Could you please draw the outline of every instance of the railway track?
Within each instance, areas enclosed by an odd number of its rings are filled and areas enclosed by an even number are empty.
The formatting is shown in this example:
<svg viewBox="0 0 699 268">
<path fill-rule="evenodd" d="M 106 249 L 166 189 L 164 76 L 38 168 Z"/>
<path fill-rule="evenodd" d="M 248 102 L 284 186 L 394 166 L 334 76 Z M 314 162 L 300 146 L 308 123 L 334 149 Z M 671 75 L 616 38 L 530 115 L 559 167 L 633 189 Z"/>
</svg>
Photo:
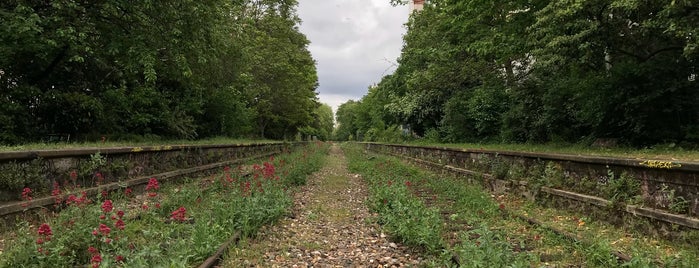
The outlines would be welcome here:
<svg viewBox="0 0 699 268">
<path fill-rule="evenodd" d="M 538 255 L 539 260 L 546 263 L 555 262 L 562 257 L 562 253 L 549 253 L 545 250 L 539 249 L 542 245 L 541 241 L 554 237 L 570 247 L 599 247 L 601 242 L 594 240 L 589 240 L 596 237 L 586 237 L 586 232 L 580 233 L 552 225 L 546 220 L 540 220 L 524 213 L 518 208 L 509 209 L 513 203 L 521 203 L 528 198 L 519 191 L 498 191 L 494 184 L 504 184 L 495 175 L 473 170 L 452 166 L 449 161 L 434 161 L 425 155 L 444 155 L 444 152 L 424 153 L 425 148 L 419 148 L 423 153 L 411 154 L 391 152 L 369 148 L 365 143 L 365 148 L 376 153 L 394 156 L 414 164 L 434 171 L 440 174 L 448 174 L 455 175 L 462 183 L 483 185 L 485 189 L 490 189 L 493 200 L 500 203 L 500 218 L 503 225 L 510 225 L 509 232 L 514 233 L 518 230 L 535 230 L 528 234 L 514 239 L 508 248 L 515 253 L 526 252 Z M 443 194 L 420 183 L 421 186 L 412 188 L 413 194 L 421 199 L 426 205 L 438 208 L 442 219 L 445 223 L 445 233 L 444 238 L 448 243 L 450 250 L 459 243 L 479 241 L 480 236 L 471 232 L 478 224 L 458 217 L 461 211 L 456 211 L 454 204 L 459 202 L 458 198 L 451 197 L 447 198 L 438 197 Z M 646 220 L 663 221 L 667 224 L 674 224 L 676 229 L 678 223 L 682 224 L 682 228 L 690 229 L 690 235 L 695 225 L 693 218 L 686 215 L 681 215 L 629 205 L 624 211 L 651 211 L 651 213 L 635 214 Z M 647 256 L 634 258 L 633 254 L 629 254 L 629 248 L 624 245 L 624 249 L 613 249 L 616 242 L 612 241 L 611 245 L 608 249 L 600 252 L 608 252 L 610 259 L 614 259 L 617 265 L 629 262 L 637 263 L 642 261 L 649 265 L 658 266 L 674 265 L 665 263 L 659 257 Z M 559 198 L 567 198 L 577 202 L 584 201 L 602 204 L 608 209 L 611 202 L 601 198 L 543 186 L 541 192 Z M 463 266 L 463 258 L 459 258 L 459 253 L 451 250 L 454 263 Z M 467 238 L 459 241 L 457 234 L 465 232 L 470 234 Z M 586 228 L 582 215 L 579 223 L 580 229 Z M 515 183 L 511 183 L 509 187 L 515 188 Z M 540 195 L 537 199 L 545 199 Z M 583 248 L 576 248 L 580 252 Z"/>
<path fill-rule="evenodd" d="M 98 187 L 86 189 L 82 189 L 82 191 L 97 194 L 107 190 L 120 190 L 138 187 L 143 184 L 148 184 L 148 187 L 140 186 L 145 187 L 147 192 L 140 194 L 134 193 L 126 197 L 119 197 L 123 193 L 117 193 L 116 196 L 112 195 L 95 198 L 87 206 L 92 207 L 99 206 L 103 201 L 106 202 L 110 199 L 114 199 L 115 212 L 117 206 L 127 212 L 123 219 L 127 226 L 131 223 L 136 224 L 143 224 L 146 222 L 150 224 L 156 223 L 155 228 L 163 228 L 159 226 L 163 223 L 167 225 L 178 225 L 191 226 L 204 224 L 208 225 L 212 224 L 207 217 L 196 216 L 190 218 L 189 210 L 198 207 L 201 199 L 211 197 L 205 192 L 214 190 L 218 192 L 214 195 L 224 197 L 227 193 L 236 195 L 233 202 L 256 202 L 255 199 L 246 199 L 246 196 L 255 196 L 258 191 L 262 195 L 268 186 L 271 195 L 280 190 L 281 184 L 297 183 L 293 181 L 285 181 L 288 179 L 293 180 L 301 174 L 297 172 L 308 172 L 304 166 L 306 166 L 308 147 L 302 151 L 294 153 L 288 152 L 281 155 L 277 159 L 270 157 L 285 150 L 273 150 L 269 152 L 253 155 L 243 158 L 209 164 L 152 175 L 137 178 L 126 181 L 103 184 Z M 24 232 L 30 234 L 37 231 L 32 231 L 33 227 L 48 221 L 54 232 L 66 232 L 66 227 L 69 230 L 73 220 L 66 222 L 62 212 L 45 214 L 39 222 L 29 223 L 29 229 L 24 228 L 23 231 L 16 233 L 10 230 L 9 236 L 3 236 L 11 241 L 15 241 L 5 245 L 9 245 L 15 244 L 22 240 L 21 244 L 30 243 L 20 248 L 14 247 L 14 249 L 2 248 L 6 239 L 2 239 L 0 246 L 0 265 L 6 261 L 11 264 L 16 262 L 22 263 L 22 259 L 15 259 L 17 253 L 7 254 L 3 256 L 3 251 L 12 250 L 12 252 L 18 252 L 17 250 L 23 248 L 31 249 L 31 238 L 27 242 L 17 236 Z M 245 229 L 246 227 L 232 233 L 232 236 L 221 243 L 219 248 L 212 250 L 213 254 L 198 265 L 201 267 L 213 267 L 217 264 L 224 252 L 230 247 L 236 245 L 241 238 L 250 235 L 251 229 Z M 38 198 L 23 203 L 26 205 L 20 210 L 4 210 L 9 213 L 20 214 L 31 211 L 30 207 L 37 208 L 45 207 L 42 203 L 50 201 L 52 205 L 57 196 Z M 112 214 L 112 220 L 116 220 L 116 214 L 108 213 L 105 209 L 106 203 L 102 205 L 103 214 L 100 218 L 99 222 L 105 223 L 112 228 L 112 232 L 116 234 L 123 234 L 124 231 L 119 231 L 115 229 L 119 225 L 113 225 L 114 223 L 108 219 Z M 169 179 L 173 182 L 168 184 L 164 193 L 156 193 L 148 189 L 151 185 L 152 181 L 159 181 L 162 183 Z M 181 218 L 177 218 L 174 211 L 171 218 L 168 211 L 172 210 L 171 206 L 181 206 L 178 204 L 184 204 L 187 208 L 187 212 L 182 208 Z M 184 180 L 182 184 L 176 179 L 180 177 L 192 177 L 192 174 L 207 174 L 214 171 L 214 174 L 202 176 L 194 180 L 190 179 Z M 268 162 L 247 166 L 239 166 L 243 163 L 253 161 L 262 158 L 269 159 Z M 173 246 L 175 242 L 163 240 L 159 242 L 161 251 L 162 250 Z M 218 219 L 215 221 L 234 222 L 239 222 L 235 217 L 228 217 L 224 219 Z M 73 215 L 77 211 L 70 205 L 66 205 L 69 215 Z M 158 212 L 146 208 L 145 204 L 152 206 L 156 206 Z M 110 252 L 114 253 L 112 246 L 107 248 L 101 248 L 106 252 Z M 79 238 L 74 242 L 70 242 L 72 247 L 79 241 L 86 238 Z M 239 165 L 237 170 L 230 169 L 229 166 Z M 253 205 L 256 206 L 261 205 L 263 209 L 270 209 L 273 207 L 265 208 L 263 203 Z M 252 217 L 262 217 L 263 222 L 266 216 L 258 214 Z M 17 204 L 15 203 L 2 208 L 12 207 L 15 208 Z M 275 175 L 275 169 L 274 165 L 278 165 L 277 167 L 279 174 Z M 293 161 L 286 159 L 290 157 L 300 158 Z M 220 228 L 220 223 L 211 227 Z M 301 167 L 300 171 L 294 171 L 296 167 Z M 245 213 L 243 212 L 234 212 L 239 209 L 233 209 L 234 213 Z M 279 206 L 281 203 L 274 203 L 274 206 Z M 89 226 L 95 223 L 85 222 Z M 258 223 L 249 223 L 256 227 Z M 75 230 L 84 230 L 82 226 Z M 118 219 L 122 219 L 123 211 Z M 63 238 L 57 240 L 64 241 L 68 241 Z M 163 209 L 159 209 L 162 202 Z M 242 226 L 249 226 L 245 222 Z M 199 198 L 191 199 L 199 195 Z M 204 202 L 202 204 L 207 204 L 211 202 Z M 94 241 L 90 243 L 101 243 Z M 87 198 L 89 202 L 92 198 Z M 278 201 L 284 199 L 274 199 Z M 100 204 L 90 204 L 96 202 Z M 141 204 L 145 205 L 141 209 Z M 281 207 L 276 207 L 275 211 Z M 153 180 L 154 176 L 158 179 Z M 290 163 L 288 166 L 284 163 Z M 199 194 L 197 191 L 203 191 Z M 111 209 L 111 200 L 109 206 Z M 110 262 L 115 260 L 111 258 Z M 314 155 L 319 153 L 313 152 Z M 281 181 L 278 176 L 282 177 Z M 88 210 L 92 211 L 93 207 Z M 81 253 L 77 253 L 79 257 Z M 310 152 L 308 157 L 311 157 Z M 75 219 L 76 222 L 80 220 Z"/>
<path fill-rule="evenodd" d="M 508 193 L 520 195 L 531 200 L 548 196 L 563 200 L 585 204 L 595 210 L 607 210 L 614 206 L 620 214 L 611 216 L 631 219 L 658 222 L 667 226 L 680 226 L 680 230 L 699 231 L 699 164 L 687 162 L 668 162 L 661 168 L 646 163 L 660 163 L 664 161 L 543 154 L 454 149 L 450 148 L 364 143 L 366 150 L 400 157 L 428 168 L 467 177 L 472 183 L 479 183 L 495 193 Z M 615 183 L 626 179 L 630 189 L 615 189 Z M 625 195 L 629 198 L 625 200 L 614 199 L 620 195 Z M 682 234 L 666 234 L 670 238 L 674 238 Z M 539 169 L 539 173 L 531 172 Z M 632 193 L 621 192 L 625 190 Z"/>
</svg>

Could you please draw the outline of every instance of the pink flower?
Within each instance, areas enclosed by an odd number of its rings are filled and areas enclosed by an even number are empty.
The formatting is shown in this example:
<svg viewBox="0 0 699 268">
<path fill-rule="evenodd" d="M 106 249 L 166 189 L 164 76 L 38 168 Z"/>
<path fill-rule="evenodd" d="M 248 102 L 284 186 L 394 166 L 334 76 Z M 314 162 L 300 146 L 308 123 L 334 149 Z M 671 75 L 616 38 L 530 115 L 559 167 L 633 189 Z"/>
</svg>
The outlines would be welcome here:
<svg viewBox="0 0 699 268">
<path fill-rule="evenodd" d="M 113 204 L 111 200 L 105 200 L 101 207 L 103 212 L 106 213 L 108 213 L 112 211 L 113 209 Z"/>
</svg>

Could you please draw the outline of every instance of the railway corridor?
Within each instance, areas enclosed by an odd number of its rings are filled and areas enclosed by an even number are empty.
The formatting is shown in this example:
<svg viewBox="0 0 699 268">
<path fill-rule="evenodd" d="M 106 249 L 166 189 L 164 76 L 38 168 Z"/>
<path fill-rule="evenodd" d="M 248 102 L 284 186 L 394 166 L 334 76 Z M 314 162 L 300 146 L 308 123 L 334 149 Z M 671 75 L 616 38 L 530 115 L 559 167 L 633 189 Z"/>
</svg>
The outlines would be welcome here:
<svg viewBox="0 0 699 268">
<path fill-rule="evenodd" d="M 224 267 L 365 267 L 416 266 L 424 262 L 419 253 L 404 246 L 390 241 L 388 236 L 380 232 L 380 226 L 372 221 L 372 216 L 365 203 L 368 195 L 367 185 L 359 175 L 349 173 L 345 157 L 338 145 L 333 145 L 324 167 L 309 178 L 307 185 L 300 188 L 294 195 L 293 215 L 282 220 L 276 224 L 264 227 L 256 237 L 241 242 L 239 246 L 231 249 L 227 258 L 222 263 Z"/>
</svg>

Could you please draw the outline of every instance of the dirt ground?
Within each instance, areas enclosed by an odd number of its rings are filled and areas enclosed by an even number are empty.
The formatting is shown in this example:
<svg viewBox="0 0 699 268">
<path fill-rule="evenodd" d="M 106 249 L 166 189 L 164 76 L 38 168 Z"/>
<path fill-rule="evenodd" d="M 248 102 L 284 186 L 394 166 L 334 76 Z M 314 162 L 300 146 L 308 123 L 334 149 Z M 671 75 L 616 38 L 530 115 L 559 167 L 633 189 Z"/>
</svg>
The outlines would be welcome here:
<svg viewBox="0 0 699 268">
<path fill-rule="evenodd" d="M 255 238 L 242 241 L 239 246 L 231 249 L 227 257 L 222 263 L 222 267 L 395 267 L 420 266 L 423 260 L 418 253 L 399 244 L 390 241 L 388 237 L 380 231 L 380 227 L 371 221 L 372 216 L 365 204 L 368 194 L 367 186 L 359 175 L 349 173 L 345 157 L 339 146 L 333 145 L 324 167 L 309 178 L 307 184 L 295 193 L 294 200 L 293 217 L 286 218 L 274 225 L 263 228 Z"/>
</svg>

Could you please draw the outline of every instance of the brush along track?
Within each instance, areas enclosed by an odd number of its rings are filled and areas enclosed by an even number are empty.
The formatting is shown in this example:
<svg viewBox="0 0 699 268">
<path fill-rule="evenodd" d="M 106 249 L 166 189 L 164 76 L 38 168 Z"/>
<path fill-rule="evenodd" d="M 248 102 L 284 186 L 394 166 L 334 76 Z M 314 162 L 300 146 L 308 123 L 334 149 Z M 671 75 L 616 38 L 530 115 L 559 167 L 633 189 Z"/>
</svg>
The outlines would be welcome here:
<svg viewBox="0 0 699 268">
<path fill-rule="evenodd" d="M 269 157 L 277 154 L 276 152 L 258 155 L 252 157 L 222 162 L 185 169 L 180 169 L 163 173 L 140 177 L 124 181 L 110 183 L 95 187 L 86 188 L 53 196 L 39 198 L 27 201 L 14 202 L 0 206 L 0 218 L 4 218 L 10 215 L 21 213 L 25 213 L 31 209 L 44 208 L 53 205 L 53 210 L 59 210 L 64 205 L 56 204 L 65 200 L 71 195 L 78 195 L 84 191 L 88 197 L 93 197 L 103 193 L 104 191 L 111 192 L 125 189 L 131 187 L 137 187 L 147 184 L 150 178 L 155 178 L 163 182 L 177 179 L 187 175 L 199 173 L 209 172 L 225 166 L 235 165 L 255 160 Z"/>
<path fill-rule="evenodd" d="M 538 255 L 540 261 L 548 265 L 567 265 L 582 261 L 579 257 L 573 258 L 573 263 L 569 263 L 571 259 L 564 256 L 565 252 L 557 252 L 539 242 L 543 240 L 551 240 L 555 239 L 564 243 L 577 244 L 586 246 L 592 244 L 580 237 L 567 231 L 561 230 L 529 217 L 515 213 L 500 205 L 500 217 L 497 221 L 502 223 L 502 226 L 490 228 L 494 231 L 503 231 L 508 234 L 504 237 L 510 245 L 510 250 L 514 253 L 529 253 Z M 460 238 L 460 233 L 471 231 L 474 227 L 469 222 L 459 217 L 460 212 L 454 209 L 455 205 L 458 201 L 451 198 L 443 198 L 441 193 L 427 187 L 425 183 L 419 183 L 417 187 L 411 187 L 412 192 L 418 197 L 422 199 L 424 204 L 438 209 L 444 222 L 443 238 L 452 254 L 452 261 L 459 266 L 464 264 L 457 253 L 452 249 L 460 243 L 479 243 L 480 234 L 470 233 L 466 239 Z M 618 250 L 614 250 L 610 253 L 618 260 L 619 264 L 630 261 L 631 257 Z M 500 202 L 499 197 L 492 196 L 496 202 Z M 413 161 L 423 165 L 425 161 Z M 526 226 L 530 224 L 533 228 Z"/>
</svg>

